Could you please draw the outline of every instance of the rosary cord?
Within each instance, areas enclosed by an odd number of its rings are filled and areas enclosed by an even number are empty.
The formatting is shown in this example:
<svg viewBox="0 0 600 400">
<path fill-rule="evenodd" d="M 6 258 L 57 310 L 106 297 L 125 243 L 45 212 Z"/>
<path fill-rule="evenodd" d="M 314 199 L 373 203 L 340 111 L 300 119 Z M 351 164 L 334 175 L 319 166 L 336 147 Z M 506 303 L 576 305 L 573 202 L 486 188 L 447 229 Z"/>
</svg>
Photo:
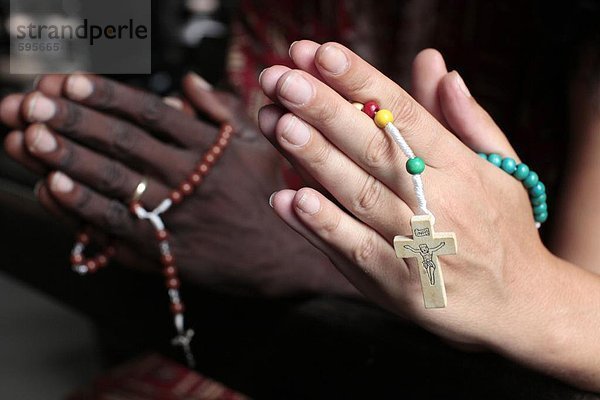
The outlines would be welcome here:
<svg viewBox="0 0 600 400">
<path fill-rule="evenodd" d="M 134 196 L 130 201 L 129 206 L 131 213 L 141 220 L 148 220 L 155 231 L 160 253 L 160 260 L 163 267 L 163 273 L 170 302 L 170 309 L 177 334 L 170 343 L 175 346 L 182 347 L 188 366 L 193 369 L 195 362 L 190 344 L 194 335 L 194 330 L 185 328 L 184 315 L 185 307 L 180 295 L 180 281 L 178 277 L 178 270 L 176 266 L 169 241 L 169 235 L 161 215 L 165 213 L 172 207 L 182 202 L 184 198 L 191 195 L 196 188 L 200 186 L 213 167 L 218 161 L 229 144 L 233 134 L 233 127 L 225 122 L 221 127 L 219 134 L 212 146 L 198 162 L 194 169 L 187 178 L 151 211 L 145 209 L 140 201 L 140 198 L 147 186 L 147 178 L 142 178 L 135 191 Z M 89 258 L 85 257 L 84 252 L 90 241 L 90 233 L 82 232 L 77 235 L 76 242 L 71 253 L 71 263 L 73 270 L 82 275 L 95 272 L 99 269 L 106 267 L 116 252 L 115 247 L 111 244 L 94 257 Z"/>
<path fill-rule="evenodd" d="M 398 145 L 405 155 L 409 160 L 416 158 L 415 154 L 409 145 L 400 133 L 396 126 L 392 122 L 388 122 L 385 126 L 384 129 L 393 139 Z M 418 205 L 422 213 L 425 214 L 434 215 L 428 209 L 424 189 L 423 182 L 420 174 L 412 175 L 413 186 Z"/>
<path fill-rule="evenodd" d="M 195 332 L 190 329 L 185 330 L 183 309 L 174 313 L 174 325 L 178 335 L 172 341 L 173 345 L 182 347 L 188 366 L 192 369 L 196 363 L 190 345 L 191 340 Z M 165 231 L 165 225 L 160 215 L 169 210 L 173 203 L 171 199 L 167 198 L 162 201 L 154 210 L 150 211 L 146 210 L 140 203 L 133 203 L 132 210 L 138 219 L 143 220 L 148 220 L 157 232 Z M 171 304 L 176 305 L 182 305 L 178 287 L 173 287 L 168 289 Z M 166 238 L 159 242 L 159 247 L 162 257 L 166 257 L 171 256 L 171 249 Z"/>
</svg>

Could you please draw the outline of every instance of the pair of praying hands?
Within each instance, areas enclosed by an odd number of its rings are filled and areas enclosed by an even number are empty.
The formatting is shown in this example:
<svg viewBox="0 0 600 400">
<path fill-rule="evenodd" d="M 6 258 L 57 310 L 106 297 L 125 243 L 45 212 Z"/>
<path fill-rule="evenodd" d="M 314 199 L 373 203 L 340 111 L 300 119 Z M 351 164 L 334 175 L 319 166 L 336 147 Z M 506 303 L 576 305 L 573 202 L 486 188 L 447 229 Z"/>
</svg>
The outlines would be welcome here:
<svg viewBox="0 0 600 400">
<path fill-rule="evenodd" d="M 237 100 L 231 95 L 215 90 L 197 75 L 189 74 L 184 78 L 182 87 L 185 100 L 159 97 L 97 76 L 76 74 L 71 76 L 51 75 L 42 77 L 32 93 L 10 95 L 3 100 L 0 110 L 3 122 L 14 129 L 5 139 L 5 149 L 10 156 L 44 178 L 37 186 L 36 193 L 42 205 L 63 220 L 82 221 L 92 227 L 94 240 L 104 242 L 109 235 L 115 239 L 116 258 L 120 263 L 133 268 L 160 271 L 159 255 L 154 231 L 147 221 L 139 221 L 128 209 L 128 201 L 145 175 L 149 183 L 140 200 L 149 209 L 154 208 L 188 177 L 216 137 L 222 122 L 229 121 L 235 129 L 233 141 L 197 191 L 164 215 L 172 248 L 183 278 L 217 290 L 243 294 L 271 296 L 323 293 L 354 293 L 354 289 L 320 252 L 287 227 L 271 210 L 266 200 L 273 191 L 283 186 L 279 157 L 262 137 Z M 191 105 L 208 120 L 204 122 L 197 118 Z M 65 268 L 68 268 L 68 254 L 65 254 Z"/>
<path fill-rule="evenodd" d="M 258 139 L 254 128 L 228 96 L 210 89 L 191 75 L 184 80 L 183 91 L 190 103 L 214 123 L 200 122 L 185 105 L 182 110 L 166 105 L 161 99 L 98 77 L 77 75 L 44 77 L 33 94 L 10 96 L 1 106 L 2 120 L 17 129 L 6 138 L 6 149 L 15 159 L 44 175 L 51 172 L 37 192 L 42 205 L 58 213 L 76 216 L 93 225 L 97 231 L 116 236 L 119 260 L 131 266 L 158 264 L 151 228 L 129 215 L 125 203 L 144 174 L 152 178 L 142 201 L 152 207 L 187 175 L 218 131 L 217 123 L 230 119 L 237 133 L 231 147 L 197 193 L 165 216 L 184 277 L 212 287 L 248 289 L 265 294 L 312 292 L 353 294 L 349 281 L 367 298 L 458 345 L 491 349 L 585 388 L 599 390 L 600 372 L 590 340 L 579 332 L 593 332 L 599 322 L 586 310 L 599 308 L 598 295 L 589 300 L 580 294 L 597 292 L 598 277 L 554 257 L 543 245 L 536 230 L 527 194 L 518 181 L 479 158 L 475 151 L 493 152 L 519 159 L 501 131 L 472 98 L 456 71 L 449 74 L 439 53 L 428 49 L 417 56 L 413 68 L 412 96 L 342 45 L 299 41 L 289 49 L 297 70 L 275 65 L 261 73 L 260 82 L 265 94 L 275 102 L 261 110 L 258 123 L 264 135 L 313 185 L 298 191 L 278 190 L 269 201 L 279 217 L 327 256 L 347 280 L 323 257 L 277 220 L 265 204 L 269 194 L 283 186 L 275 152 Z M 349 101 L 364 102 L 371 100 L 392 111 L 395 123 L 417 155 L 428 163 L 423 178 L 429 203 L 439 230 L 456 232 L 460 253 L 442 259 L 448 295 L 448 308 L 424 310 L 417 263 L 396 258 L 392 242 L 395 235 L 411 233 L 410 218 L 418 210 L 412 184 L 404 166 L 406 160 L 393 141 Z"/>
<path fill-rule="evenodd" d="M 259 125 L 264 134 L 297 168 L 320 184 L 322 189 L 281 190 L 270 198 L 275 212 L 287 223 L 325 253 L 362 294 L 386 308 L 461 346 L 488 348 L 589 390 L 600 390 L 600 349 L 589 333 L 599 328 L 599 276 L 555 257 L 541 243 L 526 193 L 520 182 L 479 157 L 475 152 L 496 153 L 519 160 L 505 136 L 472 97 L 457 72 L 448 73 L 440 54 L 427 49 L 416 58 L 413 71 L 413 97 L 347 48 L 335 43 L 321 45 L 307 40 L 293 43 L 289 53 L 297 69 L 274 65 L 261 73 L 260 81 L 263 91 L 275 104 L 264 107 L 259 114 Z M 393 244 L 394 236 L 411 234 L 411 217 L 420 211 L 409 174 L 405 168 L 406 158 L 396 143 L 363 112 L 350 103 L 373 101 L 392 112 L 395 124 L 416 154 L 428 165 L 422 176 L 430 210 L 434 213 L 439 230 L 456 232 L 459 254 L 442 258 L 448 298 L 447 308 L 430 310 L 424 309 L 417 261 L 397 259 Z"/>
</svg>

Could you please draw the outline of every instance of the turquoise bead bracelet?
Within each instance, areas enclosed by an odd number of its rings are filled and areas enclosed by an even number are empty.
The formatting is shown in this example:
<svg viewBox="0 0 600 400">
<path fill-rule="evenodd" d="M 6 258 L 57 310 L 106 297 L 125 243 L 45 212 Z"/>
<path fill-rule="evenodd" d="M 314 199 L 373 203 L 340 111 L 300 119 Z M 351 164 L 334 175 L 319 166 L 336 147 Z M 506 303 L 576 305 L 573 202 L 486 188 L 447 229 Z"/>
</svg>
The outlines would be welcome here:
<svg viewBox="0 0 600 400">
<path fill-rule="evenodd" d="M 535 221 L 541 224 L 547 220 L 548 214 L 547 198 L 545 185 L 540 181 L 537 173 L 533 171 L 525 164 L 517 164 L 515 160 L 509 157 L 503 158 L 499 154 L 491 153 L 493 154 L 477 153 L 481 158 L 487 161 L 511 175 L 521 182 L 529 194 L 534 214 Z"/>
</svg>

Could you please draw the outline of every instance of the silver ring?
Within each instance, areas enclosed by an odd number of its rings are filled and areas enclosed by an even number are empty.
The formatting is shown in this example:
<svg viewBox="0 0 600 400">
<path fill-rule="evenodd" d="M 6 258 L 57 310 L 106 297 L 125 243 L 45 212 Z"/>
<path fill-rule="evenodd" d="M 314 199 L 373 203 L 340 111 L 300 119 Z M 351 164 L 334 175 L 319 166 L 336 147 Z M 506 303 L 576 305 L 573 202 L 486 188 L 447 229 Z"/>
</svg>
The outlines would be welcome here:
<svg viewBox="0 0 600 400">
<path fill-rule="evenodd" d="M 130 199 L 130 202 L 134 202 L 139 201 L 141 197 L 144 193 L 146 190 L 148 186 L 148 180 L 146 176 L 144 176 L 138 184 L 133 194 Z"/>
</svg>

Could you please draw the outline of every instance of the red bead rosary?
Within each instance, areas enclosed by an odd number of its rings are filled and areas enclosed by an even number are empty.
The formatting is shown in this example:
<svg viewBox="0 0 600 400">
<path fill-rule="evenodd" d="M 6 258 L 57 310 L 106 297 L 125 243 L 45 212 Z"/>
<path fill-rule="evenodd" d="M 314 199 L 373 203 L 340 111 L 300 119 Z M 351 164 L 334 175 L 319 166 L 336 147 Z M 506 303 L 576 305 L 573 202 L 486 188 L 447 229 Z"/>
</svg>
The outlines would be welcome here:
<svg viewBox="0 0 600 400">
<path fill-rule="evenodd" d="M 192 194 L 196 188 L 200 186 L 212 168 L 220 158 L 232 139 L 233 129 L 231 125 L 226 123 L 222 125 L 218 137 L 208 152 L 204 155 L 188 178 L 153 210 L 149 211 L 145 209 L 139 199 L 131 201 L 129 208 L 132 214 L 138 218 L 148 220 L 155 230 L 158 243 L 165 282 L 171 304 L 170 309 L 174 319 L 174 324 L 178 335 L 172 340 L 172 344 L 183 348 L 188 365 L 193 368 L 195 361 L 189 345 L 195 331 L 184 328 L 184 312 L 185 308 L 179 293 L 180 282 L 176 265 L 169 243 L 169 235 L 160 216 L 172 206 L 180 203 L 186 197 Z M 73 270 L 80 274 L 92 273 L 108 265 L 115 253 L 114 245 L 109 245 L 94 257 L 86 258 L 83 253 L 90 240 L 90 234 L 85 230 L 77 235 L 76 242 L 71 253 L 71 262 Z"/>
</svg>

